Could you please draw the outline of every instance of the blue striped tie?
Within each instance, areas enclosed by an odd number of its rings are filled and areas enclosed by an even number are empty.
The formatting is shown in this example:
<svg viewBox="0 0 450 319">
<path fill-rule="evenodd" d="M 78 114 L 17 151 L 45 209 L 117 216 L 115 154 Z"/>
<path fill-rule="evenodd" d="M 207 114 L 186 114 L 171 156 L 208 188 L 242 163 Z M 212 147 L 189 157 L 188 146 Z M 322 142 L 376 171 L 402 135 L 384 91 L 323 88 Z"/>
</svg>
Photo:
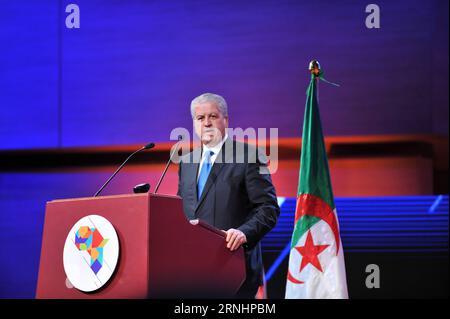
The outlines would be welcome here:
<svg viewBox="0 0 450 319">
<path fill-rule="evenodd" d="M 197 185 L 197 189 L 198 201 L 200 198 L 203 190 L 210 172 L 212 165 L 211 160 L 211 156 L 215 154 L 214 153 L 213 151 L 208 151 L 210 152 L 206 152 L 205 157 L 199 176 Z"/>
</svg>

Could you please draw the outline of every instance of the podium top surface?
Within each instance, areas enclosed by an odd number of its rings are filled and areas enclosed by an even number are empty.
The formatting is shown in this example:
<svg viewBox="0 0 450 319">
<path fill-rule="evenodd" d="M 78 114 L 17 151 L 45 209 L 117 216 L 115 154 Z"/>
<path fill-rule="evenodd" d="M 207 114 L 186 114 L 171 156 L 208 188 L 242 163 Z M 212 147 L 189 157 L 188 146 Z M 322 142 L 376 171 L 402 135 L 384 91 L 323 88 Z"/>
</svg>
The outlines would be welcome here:
<svg viewBox="0 0 450 319">
<path fill-rule="evenodd" d="M 144 193 L 141 193 L 137 194 L 123 194 L 115 195 L 101 196 L 93 197 L 95 196 L 87 197 L 73 198 L 61 199 L 57 199 L 51 200 L 46 202 L 49 203 L 55 203 L 71 201 L 90 200 L 105 199 L 126 198 L 130 198 L 135 197 L 133 198 L 148 197 L 159 197 L 172 198 L 176 198 L 181 199 L 179 196 L 175 195 L 164 194 Z"/>
</svg>

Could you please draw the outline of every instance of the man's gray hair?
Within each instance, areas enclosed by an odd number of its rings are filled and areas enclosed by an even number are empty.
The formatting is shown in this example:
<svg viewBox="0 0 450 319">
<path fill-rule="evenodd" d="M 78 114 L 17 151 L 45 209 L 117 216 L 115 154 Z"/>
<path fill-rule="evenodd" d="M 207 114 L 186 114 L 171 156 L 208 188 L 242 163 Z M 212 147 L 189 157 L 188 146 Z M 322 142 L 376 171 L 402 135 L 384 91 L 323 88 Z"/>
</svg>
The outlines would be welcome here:
<svg viewBox="0 0 450 319">
<path fill-rule="evenodd" d="M 223 97 L 219 95 L 211 93 L 205 93 L 193 99 L 190 105 L 192 118 L 194 119 L 195 113 L 195 105 L 201 104 L 203 103 L 207 103 L 207 102 L 216 104 L 219 110 L 224 117 L 228 117 L 227 103 Z"/>
</svg>

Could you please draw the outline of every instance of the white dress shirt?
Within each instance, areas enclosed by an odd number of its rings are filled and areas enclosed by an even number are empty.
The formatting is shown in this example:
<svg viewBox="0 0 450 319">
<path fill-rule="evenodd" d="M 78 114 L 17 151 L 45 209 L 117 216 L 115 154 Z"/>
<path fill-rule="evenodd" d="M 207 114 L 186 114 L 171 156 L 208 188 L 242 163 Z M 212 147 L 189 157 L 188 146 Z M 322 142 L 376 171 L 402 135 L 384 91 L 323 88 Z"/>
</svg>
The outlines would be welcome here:
<svg viewBox="0 0 450 319">
<path fill-rule="evenodd" d="M 201 161 L 199 167 L 197 177 L 197 181 L 200 174 L 203 163 L 204 163 L 206 151 L 207 152 L 211 151 L 215 153 L 211 156 L 211 169 L 223 145 L 228 137 L 228 134 L 225 134 L 225 136 L 222 141 L 213 147 L 210 148 L 205 145 L 202 146 L 202 154 Z"/>
</svg>

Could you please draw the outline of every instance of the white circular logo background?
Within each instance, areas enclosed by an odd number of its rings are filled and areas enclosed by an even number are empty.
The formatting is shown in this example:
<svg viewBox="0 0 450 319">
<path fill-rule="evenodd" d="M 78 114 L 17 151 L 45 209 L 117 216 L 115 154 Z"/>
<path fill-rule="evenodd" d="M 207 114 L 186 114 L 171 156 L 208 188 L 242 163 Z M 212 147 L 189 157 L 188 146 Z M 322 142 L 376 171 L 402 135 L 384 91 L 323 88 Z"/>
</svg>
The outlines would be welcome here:
<svg viewBox="0 0 450 319">
<path fill-rule="evenodd" d="M 73 286 L 81 291 L 88 292 L 94 291 L 105 285 L 112 275 L 117 264 L 119 253 L 119 244 L 117 235 L 115 230 L 111 223 L 103 217 L 98 215 L 89 215 L 79 220 L 72 228 L 67 236 L 64 248 L 63 257 L 64 269 L 68 279 Z"/>
</svg>

